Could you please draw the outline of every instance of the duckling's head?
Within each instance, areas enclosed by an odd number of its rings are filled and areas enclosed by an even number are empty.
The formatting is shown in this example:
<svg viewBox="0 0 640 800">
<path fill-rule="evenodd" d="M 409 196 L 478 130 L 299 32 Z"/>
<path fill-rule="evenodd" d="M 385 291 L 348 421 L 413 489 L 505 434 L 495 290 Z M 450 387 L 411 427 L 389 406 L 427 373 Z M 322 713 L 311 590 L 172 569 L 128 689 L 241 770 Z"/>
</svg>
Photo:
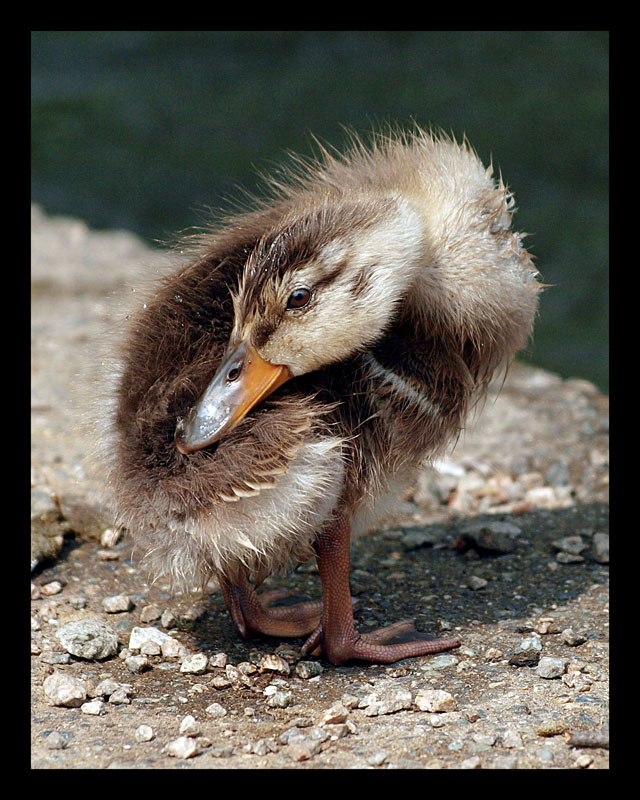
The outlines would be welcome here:
<svg viewBox="0 0 640 800">
<path fill-rule="evenodd" d="M 247 412 L 285 381 L 346 359 L 379 339 L 392 319 L 399 301 L 409 292 L 422 249 L 423 231 L 419 216 L 406 198 L 392 195 L 345 202 L 327 198 L 301 213 L 291 213 L 260 239 L 248 256 L 237 292 L 233 296 L 235 319 L 227 350 L 215 375 L 195 407 L 177 424 L 176 443 L 181 452 L 188 453 L 205 447 L 221 438 L 241 421 Z"/>
</svg>

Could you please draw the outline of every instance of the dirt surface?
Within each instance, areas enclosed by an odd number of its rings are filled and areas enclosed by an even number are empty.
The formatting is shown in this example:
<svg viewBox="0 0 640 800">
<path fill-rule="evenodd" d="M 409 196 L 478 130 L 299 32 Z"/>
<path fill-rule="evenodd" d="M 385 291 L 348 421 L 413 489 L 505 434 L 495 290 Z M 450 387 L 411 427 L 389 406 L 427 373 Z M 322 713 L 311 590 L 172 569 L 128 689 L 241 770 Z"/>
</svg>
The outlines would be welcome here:
<svg viewBox="0 0 640 800">
<path fill-rule="evenodd" d="M 166 268 L 168 256 L 150 250 L 129 233 L 92 233 L 79 221 L 47 218 L 35 207 L 32 214 L 32 762 L 34 768 L 312 769 L 317 768 L 608 768 L 608 400 L 590 384 L 523 367 L 513 368 L 500 394 L 492 391 L 482 411 L 446 460 L 423 472 L 414 491 L 399 501 L 397 516 L 386 526 L 353 546 L 352 591 L 361 604 L 356 617 L 361 630 L 409 617 L 424 631 L 455 631 L 464 644 L 455 651 L 386 666 L 348 665 L 337 668 L 318 658 L 300 659 L 300 640 L 239 639 L 214 583 L 205 594 L 171 597 L 162 581 L 153 585 L 131 557 L 131 541 L 112 533 L 109 509 L 103 504 L 100 475 L 91 474 L 83 461 L 92 444 L 92 430 L 81 424 L 87 399 L 100 392 L 93 376 L 102 369 L 103 344 L 116 333 L 124 304 L 135 299 L 140 267 L 153 274 Z M 99 660 L 72 656 L 57 636 L 71 621 L 99 620 L 117 637 L 118 652 Z M 185 646 L 180 655 L 146 645 L 146 657 L 128 646 L 133 627 L 155 628 Z M 317 597 L 321 592 L 315 564 L 307 563 L 292 576 L 274 576 L 269 585 Z M 77 679 L 70 707 L 50 690 L 53 676 Z M 104 601 L 120 595 L 123 611 L 107 610 Z"/>
</svg>

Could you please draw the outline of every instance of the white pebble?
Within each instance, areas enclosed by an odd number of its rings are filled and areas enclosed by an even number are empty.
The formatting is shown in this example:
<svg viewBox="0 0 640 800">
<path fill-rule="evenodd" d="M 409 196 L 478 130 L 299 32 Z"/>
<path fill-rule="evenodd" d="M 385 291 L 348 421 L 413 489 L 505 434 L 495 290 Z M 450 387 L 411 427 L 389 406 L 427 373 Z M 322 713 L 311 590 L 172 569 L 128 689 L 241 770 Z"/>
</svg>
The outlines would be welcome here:
<svg viewBox="0 0 640 800">
<path fill-rule="evenodd" d="M 207 656 L 202 653 L 197 653 L 185 656 L 182 662 L 180 670 L 182 673 L 199 674 L 204 674 L 207 668 L 208 660 Z"/>
<path fill-rule="evenodd" d="M 183 736 L 168 743 L 166 747 L 167 753 L 172 756 L 183 759 L 187 759 L 197 755 L 199 751 L 199 747 L 196 741 L 192 738 Z"/>
<path fill-rule="evenodd" d="M 134 735 L 137 742 L 144 742 L 151 741 L 155 735 L 151 727 L 143 724 L 139 726 L 136 730 Z"/>
<path fill-rule="evenodd" d="M 85 702 L 87 695 L 87 690 L 85 684 L 78 679 L 64 673 L 56 671 L 45 679 L 43 686 L 45 695 L 47 700 L 51 705 L 69 707 L 79 707 Z"/>
<path fill-rule="evenodd" d="M 181 735 L 191 737 L 198 736 L 200 732 L 200 726 L 192 715 L 185 716 L 180 725 L 179 731 Z"/>
<path fill-rule="evenodd" d="M 421 711 L 442 713 L 457 710 L 457 705 L 455 700 L 451 694 L 443 690 L 431 689 L 422 689 L 416 694 L 415 703 Z"/>
<path fill-rule="evenodd" d="M 101 714 L 105 707 L 105 705 L 103 701 L 99 699 L 96 699 L 91 701 L 85 702 L 80 708 L 81 712 L 88 715 L 93 715 L 97 716 Z"/>
<path fill-rule="evenodd" d="M 205 709 L 205 711 L 208 715 L 214 718 L 221 718 L 227 714 L 227 710 L 218 703 L 215 702 Z"/>
</svg>

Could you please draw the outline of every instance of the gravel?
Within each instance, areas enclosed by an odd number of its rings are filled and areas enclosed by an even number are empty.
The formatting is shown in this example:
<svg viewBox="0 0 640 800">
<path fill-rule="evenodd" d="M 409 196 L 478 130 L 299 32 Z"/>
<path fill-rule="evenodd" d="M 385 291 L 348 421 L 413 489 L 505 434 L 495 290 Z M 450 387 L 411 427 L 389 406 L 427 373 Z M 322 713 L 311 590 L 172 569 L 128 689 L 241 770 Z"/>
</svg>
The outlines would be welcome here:
<svg viewBox="0 0 640 800">
<path fill-rule="evenodd" d="M 299 640 L 241 639 L 234 630 L 215 583 L 204 593 L 173 597 L 166 582 L 151 583 L 131 555 L 131 540 L 117 533 L 107 508 L 101 504 L 100 480 L 87 469 L 83 459 L 91 443 L 78 421 L 80 402 L 73 388 L 93 385 L 87 376 L 100 364 L 95 343 L 114 328 L 114 304 L 125 298 L 140 263 L 154 266 L 165 259 L 127 233 L 93 233 L 77 221 L 47 218 L 33 211 L 32 498 L 32 764 L 33 768 L 276 769 L 606 769 L 608 765 L 608 401 L 590 384 L 516 366 L 510 372 L 500 395 L 491 394 L 477 422 L 461 438 L 455 450 L 421 475 L 385 527 L 352 545 L 352 591 L 360 602 L 356 623 L 367 630 L 404 618 L 414 618 L 419 629 L 435 633 L 452 630 L 464 644 L 454 652 L 387 665 L 351 664 L 336 668 L 321 658 L 301 656 Z M 267 578 L 266 589 L 283 588 L 316 597 L 321 593 L 315 563 L 309 562 L 293 575 Z M 102 601 L 120 597 L 122 606 L 111 612 Z"/>
</svg>

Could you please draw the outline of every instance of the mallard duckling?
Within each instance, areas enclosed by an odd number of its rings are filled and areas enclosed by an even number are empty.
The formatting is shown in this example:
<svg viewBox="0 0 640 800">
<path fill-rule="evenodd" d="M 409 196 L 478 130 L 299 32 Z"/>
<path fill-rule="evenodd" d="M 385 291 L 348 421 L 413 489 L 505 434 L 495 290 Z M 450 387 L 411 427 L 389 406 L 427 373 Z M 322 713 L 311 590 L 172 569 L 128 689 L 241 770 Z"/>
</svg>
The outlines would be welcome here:
<svg viewBox="0 0 640 800">
<path fill-rule="evenodd" d="M 187 586 L 217 576 L 233 622 L 242 635 L 308 636 L 302 652 L 321 650 L 334 665 L 353 659 L 385 663 L 457 647 L 457 638 L 422 635 L 406 621 L 365 635 L 355 629 L 349 582 L 350 539 L 373 525 L 378 500 L 459 434 L 467 412 L 498 368 L 505 367 L 530 336 L 537 306 L 537 272 L 511 225 L 513 200 L 501 181 L 496 182 L 468 145 L 416 129 L 406 134 L 375 135 L 369 146 L 354 137 L 346 156 L 323 151 L 312 164 L 298 159 L 282 178 L 271 180 L 272 198 L 225 220 L 197 241 L 191 262 L 166 279 L 131 320 L 121 354 L 109 444 L 110 478 L 120 523 L 130 530 L 153 570 Z M 256 594 L 256 587 L 273 571 L 307 560 L 315 553 L 322 583 L 322 601 L 276 606 L 273 593 Z"/>
</svg>

